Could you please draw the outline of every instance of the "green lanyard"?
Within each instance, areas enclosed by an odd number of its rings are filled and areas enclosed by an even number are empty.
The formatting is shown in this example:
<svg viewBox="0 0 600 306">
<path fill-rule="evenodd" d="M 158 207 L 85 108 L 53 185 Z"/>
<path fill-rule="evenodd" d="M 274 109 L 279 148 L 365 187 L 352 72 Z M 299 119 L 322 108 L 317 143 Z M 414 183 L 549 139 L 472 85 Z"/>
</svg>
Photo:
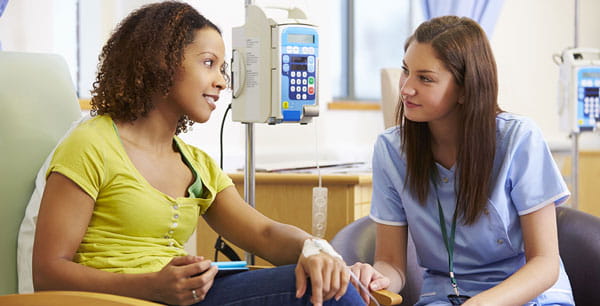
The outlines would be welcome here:
<svg viewBox="0 0 600 306">
<path fill-rule="evenodd" d="M 442 208 L 439 197 L 438 192 L 437 186 L 434 181 L 433 185 L 435 190 L 438 207 L 439 213 L 439 222 L 444 241 L 445 246 L 448 254 L 449 270 L 450 281 L 456 295 L 459 296 L 459 293 L 456 279 L 455 278 L 453 270 L 453 258 L 455 237 L 456 221 L 457 218 L 456 207 L 453 215 L 453 219 L 451 229 L 450 238 L 448 238 L 446 227 L 444 214 Z"/>
</svg>

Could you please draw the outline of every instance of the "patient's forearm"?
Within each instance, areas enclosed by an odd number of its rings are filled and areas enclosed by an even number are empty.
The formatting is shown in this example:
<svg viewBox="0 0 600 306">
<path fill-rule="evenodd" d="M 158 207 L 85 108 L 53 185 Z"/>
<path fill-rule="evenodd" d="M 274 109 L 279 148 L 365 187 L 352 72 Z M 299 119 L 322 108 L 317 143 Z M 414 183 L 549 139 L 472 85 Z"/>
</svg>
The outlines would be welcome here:
<svg viewBox="0 0 600 306">
<path fill-rule="evenodd" d="M 304 241 L 305 240 L 311 237 L 311 236 L 297 227 L 280 223 L 274 222 L 264 233 L 263 237 L 265 243 L 270 244 L 258 249 L 263 252 L 257 253 L 257 254 L 276 265 L 289 264 L 293 264 L 297 262 L 301 252 Z"/>
</svg>

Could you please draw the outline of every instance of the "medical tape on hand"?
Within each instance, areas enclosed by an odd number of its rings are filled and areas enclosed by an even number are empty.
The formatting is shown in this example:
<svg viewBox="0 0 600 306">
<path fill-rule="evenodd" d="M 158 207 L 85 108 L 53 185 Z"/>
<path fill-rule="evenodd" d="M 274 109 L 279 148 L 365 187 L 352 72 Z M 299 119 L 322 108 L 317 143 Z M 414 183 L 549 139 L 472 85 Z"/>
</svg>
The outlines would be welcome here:
<svg viewBox="0 0 600 306">
<path fill-rule="evenodd" d="M 326 240 L 320 239 L 311 238 L 305 240 L 302 251 L 302 255 L 307 258 L 311 256 L 319 254 L 321 251 L 333 257 L 338 258 L 343 260 L 342 256 L 336 252 L 330 244 Z"/>
<path fill-rule="evenodd" d="M 369 289 L 364 286 L 360 281 L 356 275 L 349 269 L 348 268 L 351 277 L 358 285 L 360 288 L 366 292 L 371 300 L 375 305 L 380 306 L 380 305 L 373 295 L 370 293 Z"/>
</svg>

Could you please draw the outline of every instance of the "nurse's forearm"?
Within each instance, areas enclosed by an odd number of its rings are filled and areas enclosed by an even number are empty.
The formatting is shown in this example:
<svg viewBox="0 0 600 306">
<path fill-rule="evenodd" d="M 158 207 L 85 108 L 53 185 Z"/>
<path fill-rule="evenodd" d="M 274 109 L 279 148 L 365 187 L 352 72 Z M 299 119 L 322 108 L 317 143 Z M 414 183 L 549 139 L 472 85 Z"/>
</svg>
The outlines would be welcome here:
<svg viewBox="0 0 600 306">
<path fill-rule="evenodd" d="M 559 275 L 559 258 L 556 256 L 537 256 L 532 258 L 514 274 L 496 286 L 488 290 L 484 291 L 472 298 L 473 302 L 480 301 L 487 305 L 491 304 L 498 305 L 522 305 L 526 303 L 539 295 L 556 283 Z"/>
</svg>

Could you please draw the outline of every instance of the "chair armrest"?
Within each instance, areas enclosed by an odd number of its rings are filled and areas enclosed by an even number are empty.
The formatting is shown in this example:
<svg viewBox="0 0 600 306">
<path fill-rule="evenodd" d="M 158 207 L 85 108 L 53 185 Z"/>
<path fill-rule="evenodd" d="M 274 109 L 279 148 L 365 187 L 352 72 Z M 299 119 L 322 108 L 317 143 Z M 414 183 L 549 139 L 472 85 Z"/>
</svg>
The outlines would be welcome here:
<svg viewBox="0 0 600 306">
<path fill-rule="evenodd" d="M 401 304 L 403 300 L 402 296 L 396 293 L 386 290 L 378 290 L 376 291 L 371 292 L 371 293 L 376 300 L 382 305 L 397 305 Z M 370 306 L 374 305 L 373 301 L 372 303 L 371 301 Z"/>
<path fill-rule="evenodd" d="M 10 305 L 33 306 L 41 305 L 48 306 L 69 306 L 92 305 L 115 306 L 155 306 L 162 305 L 152 302 L 134 298 L 115 295 L 102 293 L 77 291 L 41 291 L 39 292 L 24 294 L 12 294 L 0 296 L 0 305 Z"/>
<path fill-rule="evenodd" d="M 272 268 L 275 266 L 261 265 L 247 265 L 248 269 L 252 271 L 252 270 L 256 270 L 268 268 Z"/>
</svg>

